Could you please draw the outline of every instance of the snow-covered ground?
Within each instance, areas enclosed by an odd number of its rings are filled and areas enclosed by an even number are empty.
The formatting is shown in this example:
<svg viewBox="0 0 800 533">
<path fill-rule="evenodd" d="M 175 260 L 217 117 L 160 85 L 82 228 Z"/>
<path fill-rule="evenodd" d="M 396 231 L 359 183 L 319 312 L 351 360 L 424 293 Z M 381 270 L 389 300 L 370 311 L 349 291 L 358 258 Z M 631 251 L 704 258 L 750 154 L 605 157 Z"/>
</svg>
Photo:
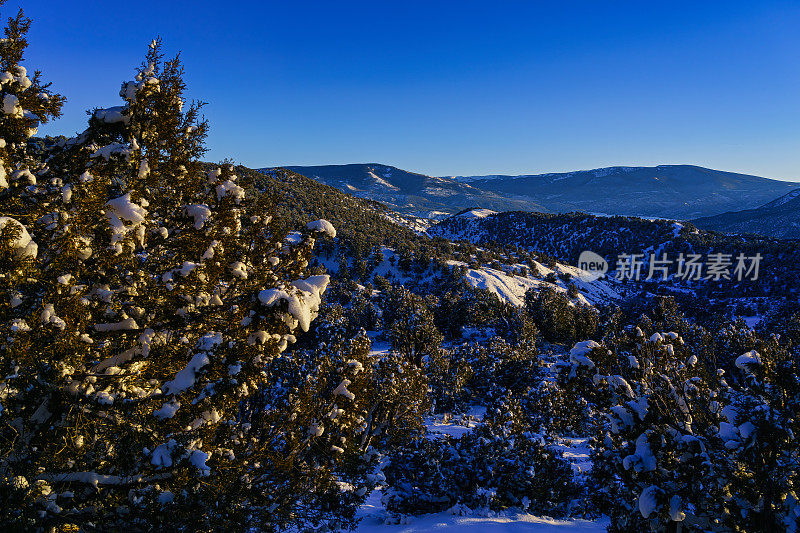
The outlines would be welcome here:
<svg viewBox="0 0 800 533">
<path fill-rule="evenodd" d="M 470 219 L 481 218 L 485 218 L 489 216 L 497 213 L 498 212 L 488 209 L 473 209 L 459 214 L 458 217 Z"/>
<path fill-rule="evenodd" d="M 763 316 L 755 315 L 757 316 L 743 317 L 744 321 L 749 328 L 753 329 L 763 320 Z"/>
<path fill-rule="evenodd" d="M 435 438 L 443 436 L 451 436 L 457 438 L 467 433 L 477 426 L 481 425 L 481 421 L 486 412 L 486 408 L 477 406 L 472 408 L 465 415 L 457 415 L 453 418 L 441 416 L 431 417 L 426 421 L 426 425 L 429 438 Z"/>
<path fill-rule="evenodd" d="M 385 524 L 379 515 L 365 514 L 357 531 L 361 533 L 414 533 L 431 532 L 452 533 L 464 531 L 494 533 L 506 532 L 561 533 L 583 532 L 604 533 L 608 522 L 604 520 L 595 521 L 579 520 L 558 520 L 547 517 L 539 517 L 525 513 L 494 514 L 496 516 L 460 516 L 442 512 L 410 518 L 403 524 Z M 374 492 L 362 510 L 375 509 L 377 512 L 380 508 L 380 498 Z"/>
<path fill-rule="evenodd" d="M 380 331 L 367 331 L 366 333 L 371 342 L 371 347 L 369 353 L 370 356 L 382 356 L 388 354 L 390 347 L 388 341 L 378 338 L 382 335 Z"/>
<path fill-rule="evenodd" d="M 517 306 L 523 306 L 526 291 L 532 288 L 538 290 L 544 287 L 550 287 L 560 292 L 567 293 L 567 284 L 559 278 L 555 283 L 546 282 L 543 278 L 552 272 L 559 274 L 570 274 L 572 280 L 578 288 L 580 292 L 576 299 L 581 303 L 587 304 L 602 303 L 620 299 L 620 294 L 613 288 L 613 281 L 605 279 L 586 281 L 580 277 L 585 271 L 569 265 L 557 264 L 554 271 L 537 262 L 536 265 L 542 277 L 538 278 L 513 275 L 508 272 L 487 267 L 482 267 L 478 269 L 468 269 L 465 275 L 466 281 L 474 287 L 488 290 L 494 293 L 502 300 Z M 466 263 L 451 260 L 447 263 L 451 265 L 467 266 Z M 525 265 L 514 265 L 519 268 Z"/>
</svg>

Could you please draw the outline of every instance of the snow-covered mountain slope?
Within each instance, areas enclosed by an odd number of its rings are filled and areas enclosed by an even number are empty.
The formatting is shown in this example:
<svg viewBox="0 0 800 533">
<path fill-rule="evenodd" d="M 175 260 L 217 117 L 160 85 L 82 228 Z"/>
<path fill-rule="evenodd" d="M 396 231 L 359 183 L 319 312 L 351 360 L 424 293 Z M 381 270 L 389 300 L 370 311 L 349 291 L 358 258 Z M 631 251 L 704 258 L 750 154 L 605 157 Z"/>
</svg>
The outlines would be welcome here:
<svg viewBox="0 0 800 533">
<path fill-rule="evenodd" d="M 362 164 L 284 167 L 357 196 L 381 202 L 403 214 L 424 218 L 440 219 L 463 210 L 488 209 L 498 211 L 516 210 L 563 213 L 577 211 L 591 213 L 681 219 L 709 216 L 736 209 L 757 207 L 796 188 L 797 184 L 748 175 L 726 172 L 688 165 L 664 165 L 653 167 L 612 167 L 563 173 L 510 176 L 503 175 L 440 177 L 429 176 L 375 163 Z"/>
<path fill-rule="evenodd" d="M 784 205 L 797 199 L 800 195 L 800 187 L 768 203 L 760 208 L 776 208 Z"/>
<path fill-rule="evenodd" d="M 476 206 L 498 210 L 520 209 L 545 211 L 543 206 L 530 199 L 513 199 L 507 195 L 488 192 L 450 178 L 429 176 L 375 163 L 359 164 L 311 166 L 292 166 L 282 167 L 358 197 L 366 198 L 381 202 L 404 215 L 432 219 L 442 218 L 462 210 Z"/>
<path fill-rule="evenodd" d="M 700 228 L 728 233 L 751 233 L 785 239 L 800 239 L 800 187 L 758 208 L 728 212 L 710 217 L 699 218 L 693 221 Z"/>
<path fill-rule="evenodd" d="M 491 215 L 495 214 L 498 212 L 488 209 L 471 209 L 457 214 L 456 216 L 469 219 L 472 218 L 484 218 Z"/>
<path fill-rule="evenodd" d="M 430 235 L 452 240 L 462 240 L 481 245 L 490 243 L 520 246 L 575 264 L 582 250 L 591 250 L 604 256 L 614 253 L 638 253 L 647 248 L 656 249 L 660 244 L 668 242 L 694 230 L 667 220 L 650 220 L 637 218 L 597 216 L 577 213 L 559 215 L 538 213 L 506 212 L 478 218 L 449 217 L 428 229 Z"/>
<path fill-rule="evenodd" d="M 611 279 L 607 280 L 584 281 L 587 277 L 585 272 L 576 267 L 557 263 L 553 270 L 538 262 L 534 262 L 542 277 L 534 277 L 524 276 L 488 267 L 475 268 L 468 268 L 465 274 L 466 281 L 475 288 L 485 289 L 497 295 L 499 299 L 516 306 L 523 306 L 526 292 L 531 289 L 538 291 L 547 286 L 566 295 L 567 285 L 562 278 L 564 274 L 568 274 L 572 282 L 578 286 L 579 294 L 575 299 L 576 303 L 591 305 L 596 304 L 604 304 L 622 298 L 615 287 L 618 283 Z M 555 273 L 559 277 L 553 282 L 549 282 L 544 279 L 549 273 Z M 452 265 L 467 266 L 466 264 L 456 261 L 448 261 Z"/>
</svg>

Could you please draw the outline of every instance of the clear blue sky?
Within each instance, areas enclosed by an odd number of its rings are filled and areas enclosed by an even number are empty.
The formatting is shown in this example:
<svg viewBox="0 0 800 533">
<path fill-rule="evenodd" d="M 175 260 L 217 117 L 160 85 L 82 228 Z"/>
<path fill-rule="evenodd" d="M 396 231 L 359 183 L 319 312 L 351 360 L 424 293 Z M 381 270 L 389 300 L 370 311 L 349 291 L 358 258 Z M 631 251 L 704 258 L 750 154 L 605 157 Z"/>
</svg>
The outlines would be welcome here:
<svg viewBox="0 0 800 533">
<path fill-rule="evenodd" d="M 800 180 L 800 1 L 535 1 L 269 2 L 142 0 L 131 2 L 40 0 L 22 4 L 33 21 L 27 67 L 40 69 L 68 99 L 63 118 L 40 131 L 72 134 L 85 128 L 85 109 L 119 104 L 118 91 L 121 81 L 130 79 L 152 36 L 161 35 L 168 53 L 182 51 L 191 97 L 207 101 L 206 115 L 211 124 L 209 161 L 228 157 L 251 166 L 379 162 L 434 175 L 551 172 L 608 166 L 688 163 L 782 179 Z M 4 18 L 17 8 L 14 0 L 3 9 Z"/>
</svg>

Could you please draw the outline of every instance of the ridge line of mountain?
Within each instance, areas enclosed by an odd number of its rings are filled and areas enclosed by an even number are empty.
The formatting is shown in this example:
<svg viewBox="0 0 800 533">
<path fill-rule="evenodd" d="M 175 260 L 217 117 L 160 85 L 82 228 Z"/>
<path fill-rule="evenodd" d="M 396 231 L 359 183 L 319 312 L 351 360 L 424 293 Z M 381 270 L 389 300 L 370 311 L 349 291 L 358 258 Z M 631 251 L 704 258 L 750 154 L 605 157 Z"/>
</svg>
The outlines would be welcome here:
<svg viewBox="0 0 800 533">
<path fill-rule="evenodd" d="M 800 184 L 756 176 L 709 169 L 693 165 L 660 165 L 652 167 L 619 166 L 571 172 L 461 180 L 450 177 L 435 177 L 379 163 L 349 163 L 351 164 L 282 167 L 339 189 L 352 195 L 380 202 L 405 216 L 438 220 L 470 208 L 504 211 L 515 210 L 551 213 L 582 212 L 606 215 L 642 216 L 683 220 L 700 219 L 742 209 L 756 209 L 799 188 Z"/>
</svg>

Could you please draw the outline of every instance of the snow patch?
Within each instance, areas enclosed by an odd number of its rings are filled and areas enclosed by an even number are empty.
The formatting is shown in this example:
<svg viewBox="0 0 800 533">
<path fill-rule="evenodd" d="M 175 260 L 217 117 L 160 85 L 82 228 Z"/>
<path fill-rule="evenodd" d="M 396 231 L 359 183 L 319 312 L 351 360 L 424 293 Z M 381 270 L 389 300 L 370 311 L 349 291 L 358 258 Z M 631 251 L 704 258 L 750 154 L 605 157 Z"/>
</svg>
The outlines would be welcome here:
<svg viewBox="0 0 800 533">
<path fill-rule="evenodd" d="M 639 511 L 644 518 L 648 518 L 656 509 L 658 504 L 657 501 L 657 496 L 663 491 L 655 486 L 649 486 L 643 490 L 639 497 L 638 503 Z"/>
<path fill-rule="evenodd" d="M 735 360 L 735 364 L 737 368 L 747 371 L 749 371 L 752 366 L 758 366 L 762 365 L 762 361 L 760 355 L 757 351 L 753 350 L 741 355 Z"/>
<path fill-rule="evenodd" d="M 330 281 L 330 275 L 316 275 L 300 280 L 296 280 L 290 284 L 297 290 L 291 293 L 283 289 L 274 288 L 260 291 L 258 297 L 262 304 L 271 307 L 282 301 L 288 302 L 288 313 L 296 320 L 303 331 L 308 331 L 311 321 L 316 317 L 322 297 Z"/>
<path fill-rule="evenodd" d="M 112 235 L 111 242 L 117 253 L 121 253 L 122 249 L 120 243 L 130 232 L 134 232 L 137 241 L 140 245 L 144 246 L 144 228 L 140 225 L 143 223 L 148 212 L 141 206 L 136 204 L 131 201 L 131 193 L 129 192 L 124 195 L 115 199 L 108 201 L 105 205 L 106 216 L 111 226 Z"/>
<path fill-rule="evenodd" d="M 211 210 L 206 204 L 193 204 L 185 207 L 185 213 L 194 219 L 194 227 L 197 229 L 202 229 L 205 223 L 207 222 L 211 215 Z"/>
<path fill-rule="evenodd" d="M 594 363 L 587 355 L 596 348 L 603 348 L 600 344 L 592 340 L 577 342 L 570 351 L 570 362 L 582 366 L 586 366 L 591 369 L 595 367 Z"/>
<path fill-rule="evenodd" d="M 474 209 L 455 215 L 460 218 L 471 219 L 478 219 L 485 218 L 492 215 L 497 214 L 497 212 L 489 209 Z"/>
<path fill-rule="evenodd" d="M 14 251 L 16 258 L 36 258 L 38 254 L 38 245 L 32 239 L 25 226 L 15 219 L 7 216 L 0 216 L 0 232 L 10 224 L 13 226 L 16 225 L 20 230 L 19 236 L 11 240 L 8 244 Z"/>
<path fill-rule="evenodd" d="M 93 116 L 99 121 L 110 124 L 121 122 L 124 124 L 128 124 L 130 120 L 130 116 L 124 114 L 123 111 L 127 108 L 123 106 L 117 106 L 108 108 L 95 110 Z"/>
<path fill-rule="evenodd" d="M 310 222 L 305 226 L 311 231 L 322 233 L 326 235 L 331 238 L 335 238 L 337 233 L 333 225 L 329 221 L 322 219 Z"/>
</svg>

